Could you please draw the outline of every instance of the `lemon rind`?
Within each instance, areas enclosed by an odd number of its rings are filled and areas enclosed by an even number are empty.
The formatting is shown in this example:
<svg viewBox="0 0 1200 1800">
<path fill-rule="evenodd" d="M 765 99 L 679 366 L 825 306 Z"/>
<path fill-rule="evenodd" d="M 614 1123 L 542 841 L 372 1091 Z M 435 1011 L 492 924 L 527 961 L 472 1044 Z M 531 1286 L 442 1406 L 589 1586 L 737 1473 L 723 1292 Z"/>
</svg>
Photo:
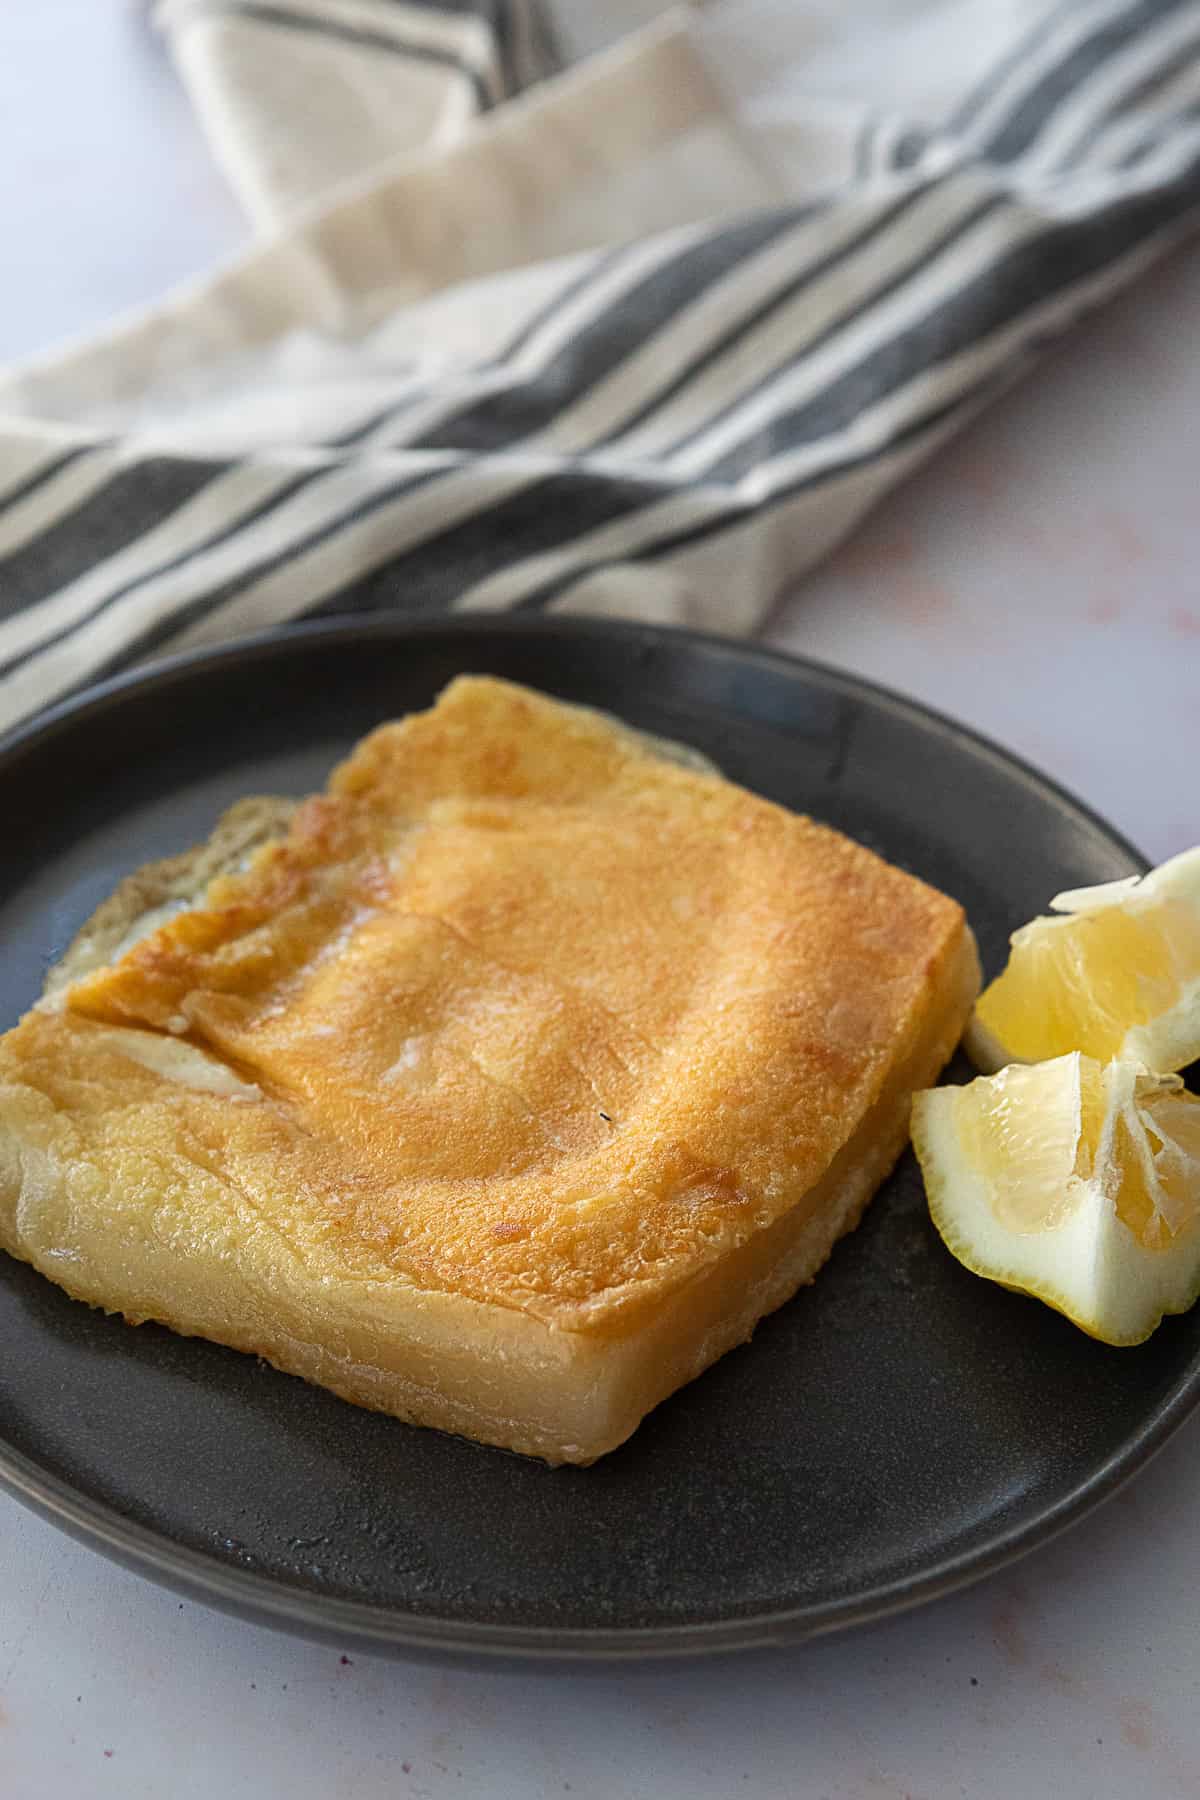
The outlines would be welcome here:
<svg viewBox="0 0 1200 1800">
<path fill-rule="evenodd" d="M 999 1223 L 992 1209 L 988 1184 L 970 1164 L 958 1145 L 953 1115 L 956 1089 L 946 1086 L 913 1097 L 912 1141 L 923 1173 L 931 1218 L 949 1253 L 973 1274 L 1050 1306 L 1091 1337 L 1117 1349 L 1145 1343 L 1166 1317 L 1188 1311 L 1200 1297 L 1200 1229 L 1185 1260 L 1143 1247 L 1117 1214 L 1102 1179 L 1075 1180 L 1074 1206 L 1060 1224 L 1024 1234 Z M 1111 1064 L 1107 1079 L 1125 1085 L 1137 1079 L 1138 1070 Z M 1046 1275 L 1047 1256 L 1067 1269 L 1071 1278 L 1055 1280 Z"/>
<path fill-rule="evenodd" d="M 1128 898 L 1151 899 L 1170 897 L 1188 897 L 1200 904 L 1200 847 L 1192 847 L 1141 875 L 1058 893 L 1050 902 L 1052 913 L 1073 915 L 1113 904 L 1120 905 Z"/>
</svg>

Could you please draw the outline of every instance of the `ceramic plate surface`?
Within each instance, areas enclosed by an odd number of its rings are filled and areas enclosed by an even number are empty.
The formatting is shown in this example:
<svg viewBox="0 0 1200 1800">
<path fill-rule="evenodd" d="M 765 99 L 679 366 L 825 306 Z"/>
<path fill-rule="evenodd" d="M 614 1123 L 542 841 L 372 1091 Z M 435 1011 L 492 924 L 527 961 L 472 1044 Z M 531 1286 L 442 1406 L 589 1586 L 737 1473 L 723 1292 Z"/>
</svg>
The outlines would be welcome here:
<svg viewBox="0 0 1200 1800">
<path fill-rule="evenodd" d="M 1143 1348 L 1118 1350 L 1095 1344 L 1047 1309 L 975 1279 L 950 1259 L 933 1232 L 910 1153 L 814 1286 L 762 1324 L 753 1339 L 658 1409 L 627 1445 L 589 1470 L 556 1469 L 361 1411 L 247 1357 L 149 1325 L 135 1330 L 72 1301 L 23 1265 L 0 1256 L 0 1481 L 65 1527 L 150 1576 L 250 1617 L 343 1644 L 416 1655 L 577 1659 L 693 1653 L 781 1643 L 919 1603 L 989 1571 L 1038 1544 L 1118 1486 L 1188 1413 L 1200 1389 L 1200 1313 L 1167 1322 Z M 1008 934 L 1059 890 L 1120 877 L 1145 866 L 1119 836 L 1036 773 L 946 720 L 850 677 L 740 644 L 623 625 L 494 619 L 420 625 L 375 621 L 309 627 L 172 663 L 88 694 L 0 747 L 5 876 L 0 901 L 0 1026 L 8 1028 L 37 995 L 45 968 L 124 872 L 204 838 L 225 804 L 248 792 L 311 792 L 358 737 L 384 719 L 427 704 L 456 672 L 491 672 L 618 713 L 639 727 L 699 746 L 735 781 L 841 828 L 964 902 L 990 975 L 1000 966 Z"/>
</svg>

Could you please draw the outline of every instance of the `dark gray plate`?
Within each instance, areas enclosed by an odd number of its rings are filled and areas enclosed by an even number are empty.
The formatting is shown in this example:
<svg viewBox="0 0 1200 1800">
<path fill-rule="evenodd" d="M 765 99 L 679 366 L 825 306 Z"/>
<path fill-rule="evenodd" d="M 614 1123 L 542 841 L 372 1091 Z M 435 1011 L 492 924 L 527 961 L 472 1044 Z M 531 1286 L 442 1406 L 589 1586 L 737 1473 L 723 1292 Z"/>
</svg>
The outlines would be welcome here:
<svg viewBox="0 0 1200 1800">
<path fill-rule="evenodd" d="M 589 1471 L 557 1470 L 360 1411 L 246 1357 L 148 1325 L 136 1331 L 77 1304 L 23 1266 L 0 1257 L 0 1480 L 58 1522 L 143 1572 L 256 1619 L 363 1647 L 413 1653 L 587 1658 L 708 1651 L 780 1643 L 912 1605 L 995 1569 L 1077 1517 L 1147 1459 L 1197 1400 L 1200 1313 L 1168 1322 L 1142 1349 L 1106 1350 L 1046 1309 L 972 1278 L 933 1235 L 913 1159 L 907 1157 L 815 1286 L 762 1325 L 753 1340 L 660 1408 L 625 1447 Z M 1010 932 L 1059 889 L 1121 876 L 1145 866 L 1128 844 L 1047 781 L 959 727 L 845 675 L 751 648 L 657 629 L 505 620 L 416 626 L 380 621 L 315 627 L 172 663 L 86 696 L 0 749 L 0 814 L 8 864 L 0 910 L 0 1027 L 15 1021 L 74 930 L 126 870 L 203 837 L 223 805 L 247 791 L 311 791 L 355 738 L 382 719 L 425 704 L 459 670 L 500 673 L 700 746 L 734 779 L 840 827 L 963 900 L 992 973 Z"/>
</svg>

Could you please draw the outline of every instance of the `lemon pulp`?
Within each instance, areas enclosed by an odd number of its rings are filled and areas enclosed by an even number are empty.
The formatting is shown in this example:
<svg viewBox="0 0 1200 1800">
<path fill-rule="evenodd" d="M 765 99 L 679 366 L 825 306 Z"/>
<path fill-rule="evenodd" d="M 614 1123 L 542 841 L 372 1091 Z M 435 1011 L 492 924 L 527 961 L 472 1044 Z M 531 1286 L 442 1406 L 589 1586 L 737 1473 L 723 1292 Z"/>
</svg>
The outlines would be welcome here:
<svg viewBox="0 0 1200 1800">
<path fill-rule="evenodd" d="M 1099 1061 L 1117 1058 L 1140 1061 L 1155 1069 L 1178 1070 L 1200 1054 L 1200 850 L 1174 859 L 1135 884 L 1123 882 L 1059 896 L 1052 904 L 1061 916 L 1036 918 L 1013 935 L 1008 966 L 980 997 L 967 1038 L 967 1048 L 978 1066 L 989 1072 L 1010 1061 L 1037 1062 L 1078 1050 Z"/>
<path fill-rule="evenodd" d="M 977 1273 L 1043 1300 L 1107 1343 L 1143 1342 L 1166 1314 L 1186 1310 L 1200 1295 L 1200 1102 L 1173 1076 L 1157 1076 L 1130 1062 L 1101 1063 L 1074 1053 L 1031 1067 L 1014 1065 L 962 1088 L 942 1088 L 915 1096 L 912 1132 L 935 1225 L 952 1253 Z"/>
</svg>

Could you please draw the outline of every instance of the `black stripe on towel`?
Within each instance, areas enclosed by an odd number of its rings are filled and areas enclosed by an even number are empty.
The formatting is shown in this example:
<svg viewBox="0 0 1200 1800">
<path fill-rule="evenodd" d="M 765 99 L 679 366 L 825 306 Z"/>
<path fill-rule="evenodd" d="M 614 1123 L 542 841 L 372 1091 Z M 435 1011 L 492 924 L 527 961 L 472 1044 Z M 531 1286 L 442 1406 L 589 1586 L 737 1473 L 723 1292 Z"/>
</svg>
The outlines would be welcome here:
<svg viewBox="0 0 1200 1800">
<path fill-rule="evenodd" d="M 58 590 L 156 527 L 234 464 L 179 456 L 149 455 L 120 468 L 97 489 L 59 515 L 49 526 L 0 561 L 0 620 L 7 619 Z"/>
<path fill-rule="evenodd" d="M 489 453 L 540 430 L 634 354 L 703 291 L 793 227 L 809 208 L 760 213 L 689 244 L 604 308 L 532 377 L 518 377 L 512 384 L 460 408 L 419 435 L 420 448 Z"/>
<path fill-rule="evenodd" d="M 1062 102 L 1078 93 L 1090 76 L 1156 23 L 1192 0 L 1143 0 L 1123 14 L 1109 20 L 1075 46 L 1065 57 L 1044 73 L 1003 125 L 988 137 L 984 153 L 990 161 L 1010 163 L 1028 149 Z"/>
<path fill-rule="evenodd" d="M 86 445 L 77 446 L 43 464 L 9 488 L 0 492 L 0 516 L 26 499 L 54 479 L 68 467 L 84 456 L 104 446 L 90 440 Z"/>
</svg>

